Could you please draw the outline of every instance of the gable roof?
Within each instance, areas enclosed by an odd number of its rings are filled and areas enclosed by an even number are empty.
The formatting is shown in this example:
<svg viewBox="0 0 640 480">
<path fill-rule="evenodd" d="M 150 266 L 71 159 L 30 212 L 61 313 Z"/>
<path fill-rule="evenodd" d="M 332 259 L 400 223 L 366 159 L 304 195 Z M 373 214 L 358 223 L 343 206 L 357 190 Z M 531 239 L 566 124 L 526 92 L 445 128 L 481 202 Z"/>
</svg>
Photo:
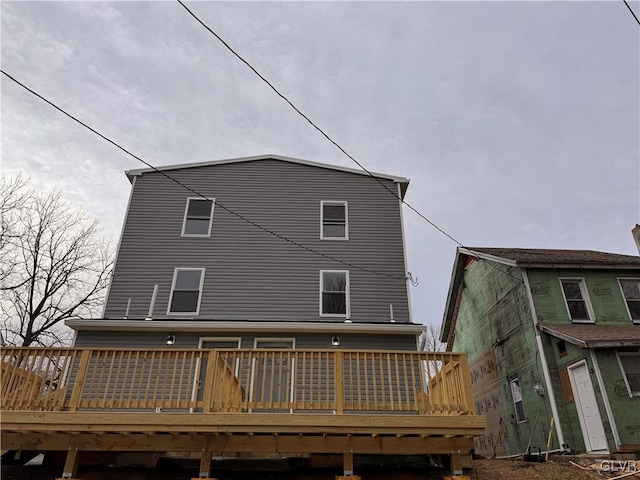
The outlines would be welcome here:
<svg viewBox="0 0 640 480">
<path fill-rule="evenodd" d="M 165 172 L 182 169 L 241 163 L 247 162 L 267 160 L 275 160 L 290 163 L 303 165 L 327 169 L 360 175 L 371 176 L 363 170 L 333 165 L 301 159 L 271 154 L 236 158 L 202 162 L 169 165 L 152 168 L 133 169 L 125 172 L 131 183 L 134 177 L 147 173 L 151 173 L 157 171 Z M 400 177 L 383 173 L 371 172 L 372 176 L 382 179 L 386 179 L 400 184 L 401 188 L 401 194 L 403 199 L 410 180 L 404 177 Z"/>
<path fill-rule="evenodd" d="M 640 270 L 640 256 L 635 256 L 588 250 L 547 249 L 516 248 L 476 247 L 458 247 L 457 249 L 441 327 L 441 341 L 446 342 L 450 329 L 455 327 L 454 319 L 457 293 L 462 284 L 463 274 L 466 262 L 469 258 L 482 259 L 513 267 L 530 268 L 581 268 L 635 270 Z"/>
<path fill-rule="evenodd" d="M 640 325 L 605 325 L 587 324 L 545 325 L 539 324 L 539 329 L 542 331 L 573 344 L 580 348 L 635 347 L 640 346 Z"/>
<path fill-rule="evenodd" d="M 587 250 L 543 249 L 521 248 L 498 248 L 476 247 L 465 247 L 465 251 L 485 254 L 497 259 L 507 260 L 507 264 L 511 263 L 523 267 L 533 266 L 542 267 L 551 267 L 556 265 L 607 266 L 615 266 L 640 267 L 640 256 L 635 256 Z"/>
</svg>

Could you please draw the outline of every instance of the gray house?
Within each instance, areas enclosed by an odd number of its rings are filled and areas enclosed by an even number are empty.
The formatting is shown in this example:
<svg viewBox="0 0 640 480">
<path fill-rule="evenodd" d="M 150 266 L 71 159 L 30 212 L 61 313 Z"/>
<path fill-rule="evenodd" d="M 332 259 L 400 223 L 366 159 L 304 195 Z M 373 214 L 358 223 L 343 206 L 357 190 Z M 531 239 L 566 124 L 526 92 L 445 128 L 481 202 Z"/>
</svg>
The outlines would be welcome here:
<svg viewBox="0 0 640 480">
<path fill-rule="evenodd" d="M 274 343 L 291 348 L 333 348 L 337 340 L 340 348 L 416 349 L 416 338 L 424 327 L 411 323 L 400 197 L 404 197 L 409 181 L 405 178 L 379 174 L 374 179 L 363 171 L 272 155 L 228 160 L 127 171 L 127 175 L 133 186 L 103 320 L 72 320 L 68 324 L 77 331 L 75 346 L 113 346 L 160 347 L 172 334 L 175 347 L 230 346 L 245 348 L 274 347 Z M 379 185 L 383 183 L 395 196 Z"/>
<path fill-rule="evenodd" d="M 4 349 L 1 380 L 2 446 L 11 452 L 67 450 L 63 477 L 73 478 L 82 452 L 139 452 L 156 455 L 177 451 L 200 457 L 200 479 L 210 476 L 212 458 L 239 454 L 296 456 L 341 455 L 345 477 L 353 473 L 354 455 L 440 454 L 450 458 L 453 473 L 462 473 L 463 458 L 485 426 L 484 418 L 475 415 L 466 357 L 461 353 L 417 351 L 418 337 L 425 327 L 411 319 L 401 208 L 408 179 L 271 155 L 128 171 L 132 189 L 103 318 L 67 321 L 76 332 L 74 349 Z"/>
</svg>

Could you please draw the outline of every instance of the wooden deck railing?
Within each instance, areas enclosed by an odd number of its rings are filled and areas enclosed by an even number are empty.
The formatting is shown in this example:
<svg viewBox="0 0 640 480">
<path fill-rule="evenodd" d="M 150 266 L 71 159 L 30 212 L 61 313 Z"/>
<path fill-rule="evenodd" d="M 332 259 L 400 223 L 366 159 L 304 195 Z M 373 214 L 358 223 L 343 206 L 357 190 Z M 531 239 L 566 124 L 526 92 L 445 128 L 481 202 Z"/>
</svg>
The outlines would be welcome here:
<svg viewBox="0 0 640 480">
<path fill-rule="evenodd" d="M 248 350 L 160 349 L 156 350 L 79 348 L 3 348 L 2 353 L 0 388 L 1 410 L 121 411 L 232 412 L 382 413 L 441 415 L 474 414 L 467 363 L 464 354 L 394 351 L 332 350 Z"/>
</svg>

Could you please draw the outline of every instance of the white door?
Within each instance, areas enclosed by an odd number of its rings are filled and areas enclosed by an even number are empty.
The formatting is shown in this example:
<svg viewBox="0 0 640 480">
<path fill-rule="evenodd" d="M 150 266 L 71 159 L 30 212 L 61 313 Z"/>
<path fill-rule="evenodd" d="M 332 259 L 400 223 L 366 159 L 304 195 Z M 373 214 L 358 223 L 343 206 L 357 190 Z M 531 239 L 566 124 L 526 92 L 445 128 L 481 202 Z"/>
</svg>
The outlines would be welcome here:
<svg viewBox="0 0 640 480">
<path fill-rule="evenodd" d="M 583 361 L 578 364 L 568 368 L 574 395 L 577 410 L 587 451 L 608 451 L 608 447 L 603 425 L 590 376 L 586 362 Z"/>
</svg>

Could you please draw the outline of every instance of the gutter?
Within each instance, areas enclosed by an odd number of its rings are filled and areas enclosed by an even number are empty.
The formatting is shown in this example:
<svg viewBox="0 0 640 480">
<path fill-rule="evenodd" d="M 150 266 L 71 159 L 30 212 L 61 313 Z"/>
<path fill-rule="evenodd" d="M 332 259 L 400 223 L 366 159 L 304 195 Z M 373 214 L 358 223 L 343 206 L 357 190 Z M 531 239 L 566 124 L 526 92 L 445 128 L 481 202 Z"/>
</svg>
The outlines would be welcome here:
<svg viewBox="0 0 640 480">
<path fill-rule="evenodd" d="M 426 330 L 426 326 L 419 324 L 384 323 L 378 324 L 368 324 L 328 322 L 256 322 L 210 321 L 162 320 L 145 321 L 141 320 L 76 319 L 65 321 L 65 325 L 77 331 L 116 331 L 125 332 L 144 331 L 167 332 L 268 332 L 318 333 L 325 332 L 364 334 L 368 333 L 394 335 L 421 334 Z"/>
<path fill-rule="evenodd" d="M 552 384 L 546 357 L 544 353 L 542 342 L 538 325 L 537 316 L 529 282 L 527 271 L 524 267 L 521 269 L 523 280 L 525 285 L 530 306 L 537 346 L 540 357 L 545 382 L 548 394 L 549 401 L 553 416 L 560 448 L 567 442 L 565 442 L 559 415 L 555 398 L 555 393 Z"/>
</svg>

